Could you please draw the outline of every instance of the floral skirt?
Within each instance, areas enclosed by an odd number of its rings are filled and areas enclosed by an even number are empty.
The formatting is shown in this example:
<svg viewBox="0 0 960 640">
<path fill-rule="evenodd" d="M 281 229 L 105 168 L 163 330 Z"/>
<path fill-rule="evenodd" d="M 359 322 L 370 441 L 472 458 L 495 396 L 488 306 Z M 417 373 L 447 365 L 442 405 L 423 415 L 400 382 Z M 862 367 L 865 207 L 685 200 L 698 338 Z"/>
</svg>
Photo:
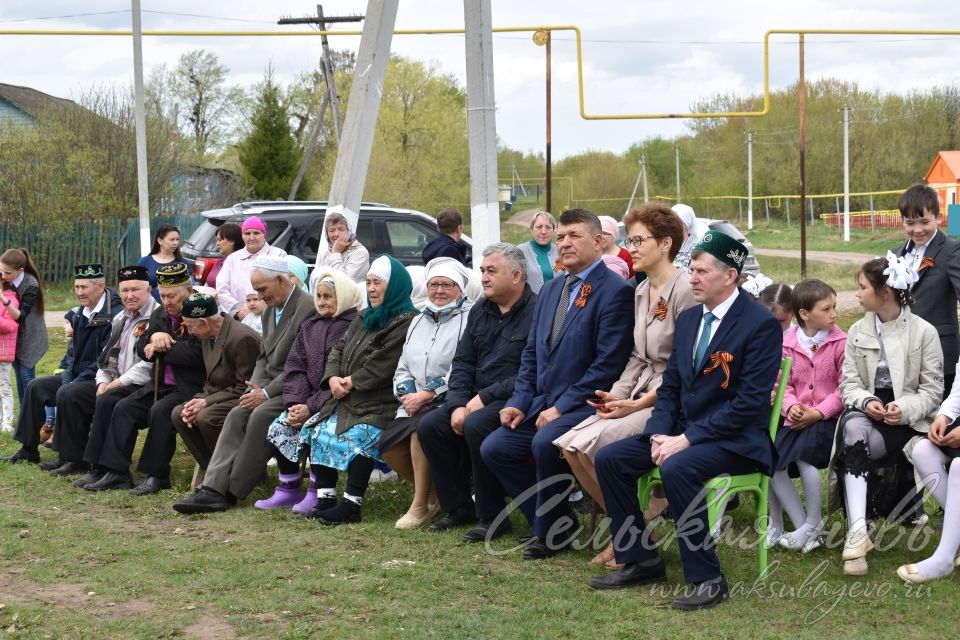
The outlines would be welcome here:
<svg viewBox="0 0 960 640">
<path fill-rule="evenodd" d="M 304 443 L 301 437 L 301 427 L 292 425 L 287 422 L 288 415 L 288 411 L 284 410 L 271 424 L 268 429 L 267 440 L 275 446 L 280 453 L 288 460 L 295 463 L 299 462 L 300 451 Z"/>
<path fill-rule="evenodd" d="M 345 471 L 351 462 L 358 454 L 377 460 L 381 460 L 377 446 L 382 430 L 370 424 L 356 424 L 340 434 L 336 435 L 337 421 L 337 412 L 335 411 L 324 420 L 318 419 L 319 413 L 308 419 L 300 431 L 300 443 L 310 448 L 310 463 Z"/>
</svg>

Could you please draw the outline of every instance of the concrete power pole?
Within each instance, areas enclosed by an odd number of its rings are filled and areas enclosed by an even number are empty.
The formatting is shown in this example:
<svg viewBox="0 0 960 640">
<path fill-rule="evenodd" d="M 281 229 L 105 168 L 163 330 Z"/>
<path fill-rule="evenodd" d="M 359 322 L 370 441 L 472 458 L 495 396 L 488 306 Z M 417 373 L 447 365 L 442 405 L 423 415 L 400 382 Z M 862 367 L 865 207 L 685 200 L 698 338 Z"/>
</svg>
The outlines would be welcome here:
<svg viewBox="0 0 960 640">
<path fill-rule="evenodd" d="M 471 226 L 474 265 L 478 267 L 483 249 L 488 245 L 500 242 L 499 206 L 497 195 L 497 158 L 492 40 L 492 24 L 490 0 L 464 0 L 468 134 L 470 165 Z"/>
<path fill-rule="evenodd" d="M 676 200 L 678 204 L 680 201 L 680 156 L 679 145 L 675 145 L 675 159 L 676 181 Z"/>
<path fill-rule="evenodd" d="M 747 211 L 748 221 L 748 230 L 753 230 L 753 200 L 752 169 L 752 154 L 753 130 L 749 129 L 747 132 L 747 141 L 748 183 L 747 187 L 748 193 L 748 207 Z"/>
<path fill-rule="evenodd" d="M 356 72 L 354 73 L 349 103 L 331 185 L 327 212 L 341 212 L 347 220 L 351 230 L 355 233 L 366 179 L 376 126 L 399 0 L 369 0 L 357 58 Z M 322 242 L 326 242 L 324 229 Z"/>
<path fill-rule="evenodd" d="M 141 32 L 141 13 L 139 0 L 132 0 L 132 27 L 135 83 L 135 133 L 138 187 L 140 239 L 140 249 L 141 255 L 148 255 L 152 246 L 152 242 L 149 218 L 148 171 L 147 156 L 142 47 Z"/>
<path fill-rule="evenodd" d="M 850 192 L 849 179 L 849 118 L 850 106 L 844 106 L 842 110 L 843 112 L 843 137 L 844 159 L 844 175 L 843 181 L 844 199 L 844 216 L 843 220 L 844 234 L 844 242 L 850 242 L 850 200 L 849 196 Z"/>
<path fill-rule="evenodd" d="M 334 132 L 338 145 L 341 137 L 339 99 L 336 89 L 333 67 L 329 51 L 328 39 L 325 33 L 321 35 L 322 50 L 321 67 L 323 72 L 326 90 L 303 156 L 297 175 L 292 186 L 288 199 L 294 200 L 303 178 L 305 171 L 317 142 L 327 106 L 331 107 Z M 360 22 L 364 16 L 346 16 L 324 17 L 322 5 L 317 4 L 317 17 L 295 18 L 282 18 L 278 20 L 278 24 L 314 24 L 318 26 L 321 32 L 325 32 L 328 22 Z"/>
</svg>

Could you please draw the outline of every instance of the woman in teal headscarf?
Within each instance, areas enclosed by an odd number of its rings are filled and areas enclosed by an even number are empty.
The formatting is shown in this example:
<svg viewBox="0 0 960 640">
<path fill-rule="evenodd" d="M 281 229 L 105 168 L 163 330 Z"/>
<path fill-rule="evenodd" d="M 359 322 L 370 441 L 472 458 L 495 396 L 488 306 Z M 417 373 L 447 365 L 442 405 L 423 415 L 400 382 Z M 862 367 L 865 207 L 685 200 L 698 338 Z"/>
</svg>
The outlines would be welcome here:
<svg viewBox="0 0 960 640">
<path fill-rule="evenodd" d="M 308 268 L 305 262 L 298 257 L 289 254 L 287 257 L 289 273 L 291 280 L 304 291 L 307 292 L 308 288 L 307 284 L 308 280 Z"/>
<path fill-rule="evenodd" d="M 376 460 L 380 459 L 377 443 L 383 429 L 392 422 L 399 404 L 393 389 L 393 379 L 410 322 L 417 312 L 410 299 L 412 284 L 410 276 L 403 265 L 390 256 L 382 255 L 371 263 L 366 282 L 368 306 L 350 325 L 341 341 L 332 349 L 327 359 L 323 382 L 329 385 L 333 396 L 304 424 L 302 438 L 310 447 L 311 468 L 315 476 L 318 500 L 316 507 L 305 516 L 330 525 L 360 521 L 360 506 Z M 336 487 L 339 470 L 348 472 L 342 501 L 336 501 Z"/>
<path fill-rule="evenodd" d="M 527 282 L 535 293 L 538 293 L 543 284 L 553 278 L 555 273 L 554 268 L 557 263 L 558 255 L 556 247 L 553 241 L 557 225 L 556 221 L 550 213 L 545 211 L 539 211 L 534 216 L 530 223 L 532 239 L 517 246 L 524 254 L 527 260 Z"/>
</svg>

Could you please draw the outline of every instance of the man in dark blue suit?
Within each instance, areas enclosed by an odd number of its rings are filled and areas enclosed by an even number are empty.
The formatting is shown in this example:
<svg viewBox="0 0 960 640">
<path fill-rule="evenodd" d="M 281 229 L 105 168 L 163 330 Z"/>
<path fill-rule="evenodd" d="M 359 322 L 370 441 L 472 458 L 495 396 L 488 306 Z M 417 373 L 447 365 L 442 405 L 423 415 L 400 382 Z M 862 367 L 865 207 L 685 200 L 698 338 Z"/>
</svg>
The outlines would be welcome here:
<svg viewBox="0 0 960 640">
<path fill-rule="evenodd" d="M 573 485 L 574 477 L 553 441 L 595 411 L 586 402 L 597 390 L 609 388 L 621 374 L 632 349 L 633 321 L 633 289 L 623 278 L 609 270 L 602 261 L 602 230 L 597 216 L 580 208 L 566 211 L 560 218 L 556 248 L 566 271 L 565 277 L 554 278 L 541 289 L 513 393 L 500 413 L 502 427 L 488 436 L 481 445 L 481 456 L 533 527 L 533 535 L 524 553 L 524 559 L 543 559 L 568 548 L 575 521 L 568 511 L 566 498 Z"/>
<path fill-rule="evenodd" d="M 671 603 L 674 608 L 689 610 L 713 606 L 727 597 L 728 590 L 709 531 L 703 483 L 719 475 L 736 475 L 760 471 L 770 475 L 774 470 L 775 454 L 769 434 L 770 393 L 775 383 L 781 357 L 782 331 L 777 319 L 736 285 L 748 250 L 739 242 L 717 231 L 708 232 L 692 253 L 690 281 L 695 299 L 701 303 L 678 316 L 672 354 L 658 391 L 652 415 L 642 435 L 615 442 L 600 450 L 596 459 L 597 474 L 612 524 L 615 555 L 623 570 L 589 580 L 595 589 L 613 589 L 661 581 L 666 577 L 666 566 L 643 532 L 646 524 L 637 499 L 637 479 L 659 465 L 665 491 L 675 518 L 684 577 L 689 585 L 684 596 Z"/>
</svg>

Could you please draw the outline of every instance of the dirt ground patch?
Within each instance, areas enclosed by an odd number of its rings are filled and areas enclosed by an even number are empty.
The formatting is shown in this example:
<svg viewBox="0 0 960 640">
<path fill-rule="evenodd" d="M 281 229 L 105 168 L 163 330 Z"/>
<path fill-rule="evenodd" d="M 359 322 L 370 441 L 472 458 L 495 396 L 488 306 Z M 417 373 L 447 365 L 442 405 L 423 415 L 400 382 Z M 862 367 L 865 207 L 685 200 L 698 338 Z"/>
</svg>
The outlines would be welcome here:
<svg viewBox="0 0 960 640">
<path fill-rule="evenodd" d="M 152 613 L 156 608 L 154 604 L 147 600 L 137 598 L 122 602 L 105 602 L 94 593 L 88 591 L 82 585 L 73 583 L 57 583 L 42 586 L 25 579 L 17 577 L 9 572 L 5 574 L 0 573 L 0 600 L 6 603 L 35 604 L 42 603 L 55 606 L 82 610 L 91 616 L 113 618 L 121 618 Z"/>
</svg>

